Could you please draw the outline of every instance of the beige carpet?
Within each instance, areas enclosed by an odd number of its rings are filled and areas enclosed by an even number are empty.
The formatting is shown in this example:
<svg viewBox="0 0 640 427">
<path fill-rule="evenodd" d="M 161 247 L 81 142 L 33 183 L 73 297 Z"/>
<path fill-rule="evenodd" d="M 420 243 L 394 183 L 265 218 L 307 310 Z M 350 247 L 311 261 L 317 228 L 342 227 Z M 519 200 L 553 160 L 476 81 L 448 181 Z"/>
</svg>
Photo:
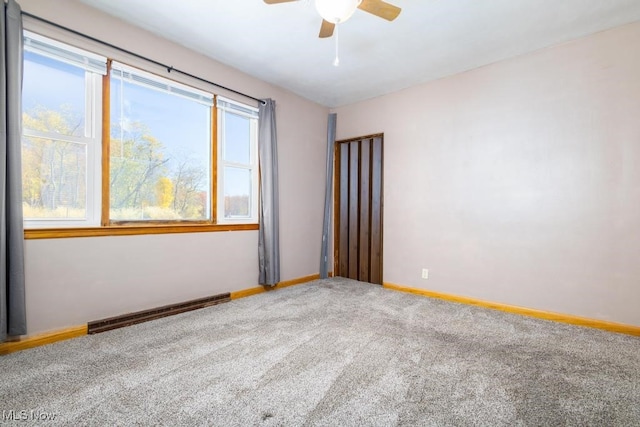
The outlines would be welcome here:
<svg viewBox="0 0 640 427">
<path fill-rule="evenodd" d="M 640 425 L 640 338 L 549 322 L 391 291 L 377 286 L 337 278 L 309 283 L 143 324 L 0 357 L 0 408 L 2 425 L 26 425 L 24 421 L 7 419 L 14 415 L 57 417 L 41 425 L 80 425 L 347 426 L 376 425 L 385 426 L 574 425 L 579 426 Z"/>
</svg>

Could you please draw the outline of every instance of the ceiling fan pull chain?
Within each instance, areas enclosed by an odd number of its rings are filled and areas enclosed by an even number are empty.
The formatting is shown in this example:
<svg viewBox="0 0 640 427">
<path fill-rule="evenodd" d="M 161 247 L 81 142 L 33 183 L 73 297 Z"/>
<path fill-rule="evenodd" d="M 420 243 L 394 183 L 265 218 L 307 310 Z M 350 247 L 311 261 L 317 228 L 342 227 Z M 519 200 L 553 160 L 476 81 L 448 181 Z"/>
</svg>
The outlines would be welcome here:
<svg viewBox="0 0 640 427">
<path fill-rule="evenodd" d="M 338 67 L 340 63 L 339 58 L 339 24 L 337 23 L 335 27 L 335 58 L 333 64 L 336 67 Z"/>
</svg>

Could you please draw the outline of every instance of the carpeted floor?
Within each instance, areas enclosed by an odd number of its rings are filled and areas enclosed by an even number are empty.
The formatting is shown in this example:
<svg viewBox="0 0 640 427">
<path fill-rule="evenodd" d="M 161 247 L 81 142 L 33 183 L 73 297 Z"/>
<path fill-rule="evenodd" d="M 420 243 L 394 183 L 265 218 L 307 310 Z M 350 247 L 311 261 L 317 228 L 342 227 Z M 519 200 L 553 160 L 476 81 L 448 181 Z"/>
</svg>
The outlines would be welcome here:
<svg viewBox="0 0 640 427">
<path fill-rule="evenodd" d="M 97 335 L 89 336 L 0 357 L 0 412 L 0 425 L 26 425 L 20 418 L 56 416 L 55 421 L 41 421 L 42 425 L 78 425 L 353 426 L 370 425 L 391 426 L 570 425 L 583 426 L 640 425 L 640 338 L 555 323 L 386 290 L 378 286 L 337 278 L 322 280 Z"/>
</svg>

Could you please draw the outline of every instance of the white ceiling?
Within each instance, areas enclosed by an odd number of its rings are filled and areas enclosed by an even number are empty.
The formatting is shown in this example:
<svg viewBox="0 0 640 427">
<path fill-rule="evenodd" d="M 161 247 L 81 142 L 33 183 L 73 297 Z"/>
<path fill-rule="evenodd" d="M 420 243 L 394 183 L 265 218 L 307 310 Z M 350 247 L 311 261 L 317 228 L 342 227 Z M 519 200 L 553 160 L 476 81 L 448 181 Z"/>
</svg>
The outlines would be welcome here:
<svg viewBox="0 0 640 427">
<path fill-rule="evenodd" d="M 320 19 L 311 0 L 269 6 L 258 0 L 80 0 L 85 3 L 273 84 L 286 88 L 299 95 L 329 107 L 339 106 L 382 95 L 421 83 L 457 73 L 624 24 L 640 20 L 640 0 L 389 0 L 402 9 L 402 14 L 392 23 L 358 10 L 350 20 L 340 26 L 340 67 L 333 67 L 334 39 L 318 39 Z"/>
</svg>

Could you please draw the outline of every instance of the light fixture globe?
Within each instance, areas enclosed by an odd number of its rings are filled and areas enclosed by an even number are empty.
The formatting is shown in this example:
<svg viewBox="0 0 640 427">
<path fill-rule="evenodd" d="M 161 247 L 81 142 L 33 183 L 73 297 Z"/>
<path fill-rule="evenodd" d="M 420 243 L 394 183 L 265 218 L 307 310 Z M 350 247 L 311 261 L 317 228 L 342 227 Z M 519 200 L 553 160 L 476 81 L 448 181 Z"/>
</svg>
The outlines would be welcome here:
<svg viewBox="0 0 640 427">
<path fill-rule="evenodd" d="M 334 24 L 343 23 L 351 17 L 362 0 L 315 0 L 315 5 L 318 12 L 324 20 Z"/>
</svg>

